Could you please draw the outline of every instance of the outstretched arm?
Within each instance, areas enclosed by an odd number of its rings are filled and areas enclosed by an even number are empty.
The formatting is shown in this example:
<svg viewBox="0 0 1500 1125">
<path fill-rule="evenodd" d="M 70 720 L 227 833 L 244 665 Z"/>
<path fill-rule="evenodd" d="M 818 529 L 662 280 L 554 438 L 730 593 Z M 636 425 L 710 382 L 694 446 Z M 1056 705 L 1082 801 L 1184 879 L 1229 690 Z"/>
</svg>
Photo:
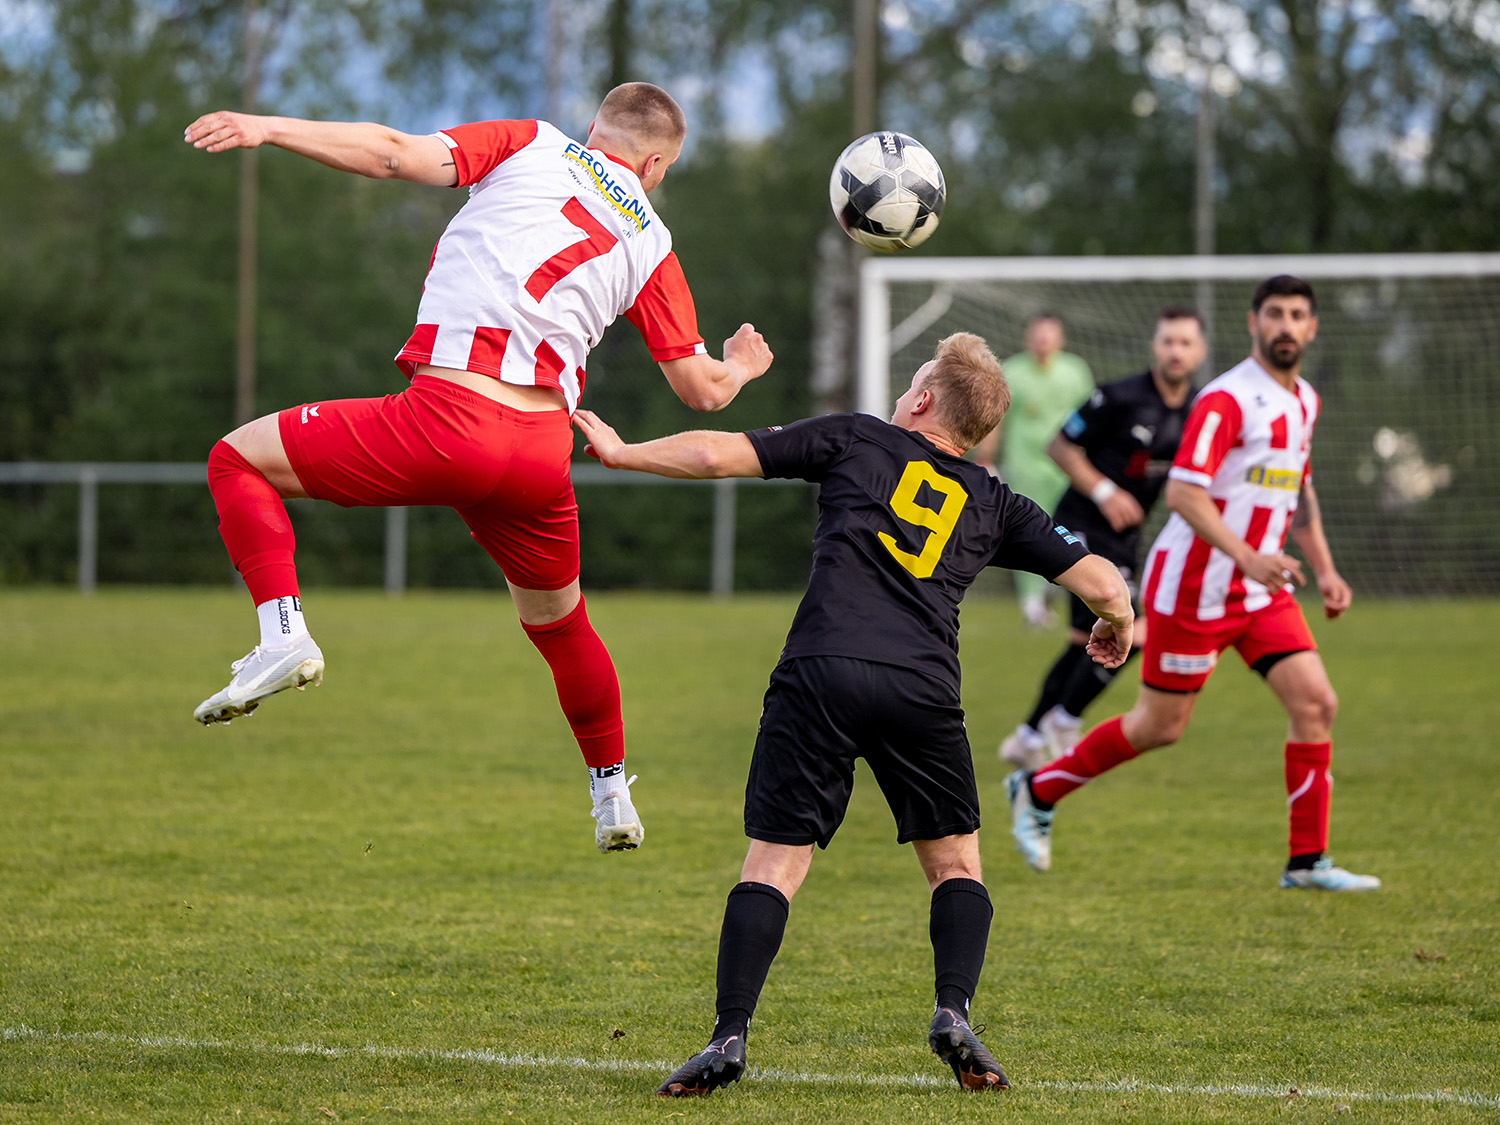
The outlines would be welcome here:
<svg viewBox="0 0 1500 1125">
<path fill-rule="evenodd" d="M 725 341 L 722 362 L 704 353 L 662 362 L 660 366 L 670 385 L 684 403 L 698 412 L 718 411 L 728 404 L 745 384 L 763 374 L 769 367 L 774 357 L 760 333 L 747 323 L 742 325 L 733 337 Z"/>
<path fill-rule="evenodd" d="M 1312 569 L 1317 587 L 1323 598 L 1325 615 L 1329 619 L 1338 618 L 1352 603 L 1352 590 L 1336 569 L 1323 530 L 1319 503 L 1311 481 L 1307 480 L 1303 485 L 1298 507 L 1293 516 L 1290 529 L 1292 535 Z"/>
<path fill-rule="evenodd" d="M 1134 617 L 1128 588 L 1118 569 L 1101 556 L 1091 554 L 1075 564 L 1056 578 L 1055 582 L 1079 597 L 1098 618 L 1093 628 L 1086 650 L 1094 661 L 1108 668 L 1116 668 L 1123 664 L 1131 649 Z"/>
<path fill-rule="evenodd" d="M 636 444 L 625 443 L 612 428 L 591 411 L 581 409 L 574 412 L 573 421 L 589 443 L 585 451 L 610 468 L 627 469 L 684 479 L 713 479 L 729 477 L 760 477 L 764 475 L 759 459 L 750 440 L 743 432 L 691 431 Z"/>
<path fill-rule="evenodd" d="M 458 176 L 453 157 L 445 144 L 435 136 L 410 135 L 376 123 L 317 122 L 291 118 L 218 111 L 200 117 L 185 129 L 184 141 L 212 153 L 270 144 L 307 157 L 335 169 L 378 179 L 393 178 L 437 186 L 455 186 Z"/>
</svg>

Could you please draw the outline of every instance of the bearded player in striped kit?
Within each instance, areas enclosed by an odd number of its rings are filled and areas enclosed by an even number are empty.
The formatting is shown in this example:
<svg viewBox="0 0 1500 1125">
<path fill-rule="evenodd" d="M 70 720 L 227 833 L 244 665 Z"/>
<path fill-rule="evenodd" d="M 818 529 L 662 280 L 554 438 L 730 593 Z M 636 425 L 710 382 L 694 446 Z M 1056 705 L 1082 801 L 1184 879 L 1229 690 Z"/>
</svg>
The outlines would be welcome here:
<svg viewBox="0 0 1500 1125">
<path fill-rule="evenodd" d="M 1331 729 L 1338 702 L 1291 586 L 1305 584 L 1301 561 L 1282 552 L 1288 530 L 1309 563 L 1329 620 L 1347 610 L 1353 593 L 1336 569 L 1324 534 L 1309 466 L 1310 444 L 1321 400 L 1300 374 L 1302 356 L 1318 330 L 1313 289 L 1302 279 L 1280 274 L 1258 285 L 1248 318 L 1252 356 L 1212 381 L 1198 395 L 1169 476 L 1166 501 L 1173 514 L 1148 554 L 1142 598 L 1148 625 L 1140 694 L 1134 709 L 1094 728 L 1068 752 L 1034 771 L 1016 770 L 1005 779 L 1016 846 L 1032 869 L 1048 871 L 1051 860 L 1050 834 L 1055 803 L 1107 770 L 1182 737 L 1199 692 L 1225 649 L 1233 646 L 1245 663 L 1263 677 L 1289 716 L 1284 752 L 1289 816 L 1289 859 L 1278 884 L 1283 888 L 1358 891 L 1379 889 L 1380 879 L 1336 867 L 1326 855 L 1330 802 Z"/>
</svg>

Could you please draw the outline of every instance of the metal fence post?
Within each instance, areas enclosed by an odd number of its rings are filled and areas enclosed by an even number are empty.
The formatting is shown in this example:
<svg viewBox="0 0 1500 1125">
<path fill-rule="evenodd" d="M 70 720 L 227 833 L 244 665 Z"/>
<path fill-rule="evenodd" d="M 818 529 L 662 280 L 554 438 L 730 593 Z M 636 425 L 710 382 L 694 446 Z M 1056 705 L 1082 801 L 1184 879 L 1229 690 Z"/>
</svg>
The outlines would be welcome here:
<svg viewBox="0 0 1500 1125">
<path fill-rule="evenodd" d="M 407 509 L 403 507 L 387 507 L 385 525 L 384 588 L 388 594 L 397 595 L 403 593 L 406 583 L 407 545 Z"/>
<path fill-rule="evenodd" d="M 79 469 L 78 558 L 78 586 L 80 594 L 90 594 L 95 590 L 97 577 L 98 515 L 98 471 L 93 465 L 84 465 Z"/>
<path fill-rule="evenodd" d="M 716 597 L 727 597 L 732 594 L 734 582 L 734 560 L 736 537 L 736 478 L 723 478 L 714 482 L 714 509 L 712 542 L 711 593 Z"/>
</svg>

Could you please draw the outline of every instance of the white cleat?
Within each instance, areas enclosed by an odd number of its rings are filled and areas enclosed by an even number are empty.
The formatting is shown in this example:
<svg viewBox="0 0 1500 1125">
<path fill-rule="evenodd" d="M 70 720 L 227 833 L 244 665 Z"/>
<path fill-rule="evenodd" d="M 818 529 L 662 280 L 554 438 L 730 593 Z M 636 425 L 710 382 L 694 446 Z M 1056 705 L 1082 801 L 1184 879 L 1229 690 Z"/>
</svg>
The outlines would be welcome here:
<svg viewBox="0 0 1500 1125">
<path fill-rule="evenodd" d="M 1311 869 L 1284 870 L 1280 876 L 1279 887 L 1283 889 L 1311 889 L 1327 891 L 1368 891 L 1380 889 L 1382 881 L 1376 876 L 1355 874 L 1333 864 L 1331 859 L 1323 856 Z"/>
<path fill-rule="evenodd" d="M 1012 808 L 1012 834 L 1016 847 L 1029 867 L 1039 872 L 1050 870 L 1050 836 L 1054 810 L 1041 810 L 1032 802 L 1028 771 L 1017 769 L 1004 778 L 1005 791 Z"/>
<path fill-rule="evenodd" d="M 1042 735 L 1028 725 L 1023 723 L 1001 743 L 998 754 L 1001 760 L 1024 770 L 1036 770 L 1051 760 L 1046 741 Z"/>
<path fill-rule="evenodd" d="M 226 723 L 239 716 L 251 714 L 264 698 L 289 688 L 304 689 L 307 684 L 320 685 L 323 679 L 324 656 L 310 635 L 305 635 L 287 646 L 269 649 L 257 646 L 246 656 L 230 665 L 234 675 L 226 687 L 198 705 L 193 716 L 201 724 Z"/>
<path fill-rule="evenodd" d="M 612 791 L 594 803 L 592 814 L 596 822 L 596 844 L 601 852 L 632 850 L 639 847 L 643 841 L 644 829 L 631 800 L 628 787 L 636 781 L 636 776 L 631 776 L 622 789 Z"/>
<path fill-rule="evenodd" d="M 1070 715 L 1059 704 L 1046 712 L 1039 721 L 1038 731 L 1045 743 L 1051 760 L 1068 754 L 1079 740 L 1081 731 L 1080 718 Z M 1038 763 L 1030 768 L 1035 769 L 1046 763 Z"/>
</svg>

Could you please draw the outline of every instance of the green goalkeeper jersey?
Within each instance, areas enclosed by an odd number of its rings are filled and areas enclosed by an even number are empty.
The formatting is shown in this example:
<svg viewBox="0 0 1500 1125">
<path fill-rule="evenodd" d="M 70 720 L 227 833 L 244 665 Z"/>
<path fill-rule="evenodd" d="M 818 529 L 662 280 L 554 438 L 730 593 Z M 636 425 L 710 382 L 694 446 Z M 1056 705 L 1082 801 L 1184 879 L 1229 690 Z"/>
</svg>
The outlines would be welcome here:
<svg viewBox="0 0 1500 1125">
<path fill-rule="evenodd" d="M 1068 483 L 1066 476 L 1045 451 L 1069 415 L 1089 398 L 1095 388 L 1090 368 L 1081 357 L 1064 351 L 1053 354 L 1045 368 L 1038 365 L 1031 353 L 1024 351 L 1004 361 L 1003 369 L 1011 390 L 1011 403 L 1003 424 L 1000 463 L 1001 476 L 1016 491 L 1031 498 L 1050 513 Z"/>
</svg>

